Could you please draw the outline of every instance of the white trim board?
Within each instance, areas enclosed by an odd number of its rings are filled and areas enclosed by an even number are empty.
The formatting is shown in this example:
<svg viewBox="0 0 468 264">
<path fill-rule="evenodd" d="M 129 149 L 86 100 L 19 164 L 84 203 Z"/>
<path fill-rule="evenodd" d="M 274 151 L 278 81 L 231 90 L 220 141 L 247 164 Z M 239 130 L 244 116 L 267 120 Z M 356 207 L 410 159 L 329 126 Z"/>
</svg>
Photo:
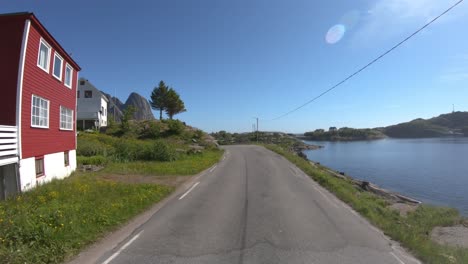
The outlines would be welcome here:
<svg viewBox="0 0 468 264">
<path fill-rule="evenodd" d="M 27 52 L 27 48 L 29 36 L 31 22 L 30 19 L 26 20 L 23 34 L 22 47 L 20 56 L 20 60 L 18 74 L 17 94 L 16 115 L 17 136 L 18 142 L 18 156 L 20 160 L 22 157 L 22 140 L 21 136 L 22 132 L 21 116 L 22 112 L 22 95 L 23 85 L 24 71 L 25 63 Z"/>
</svg>

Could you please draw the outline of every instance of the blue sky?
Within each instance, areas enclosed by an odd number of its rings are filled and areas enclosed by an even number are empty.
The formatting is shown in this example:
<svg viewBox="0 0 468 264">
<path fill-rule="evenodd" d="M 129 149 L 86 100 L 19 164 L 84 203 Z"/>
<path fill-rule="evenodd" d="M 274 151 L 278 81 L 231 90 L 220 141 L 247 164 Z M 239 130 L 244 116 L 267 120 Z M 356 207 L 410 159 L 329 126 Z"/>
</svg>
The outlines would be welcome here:
<svg viewBox="0 0 468 264">
<path fill-rule="evenodd" d="M 32 11 L 80 65 L 83 69 L 80 76 L 88 79 L 99 88 L 124 100 L 133 90 L 148 98 L 153 88 L 162 79 L 180 93 L 188 111 L 176 117 L 208 132 L 220 130 L 239 131 L 251 131 L 254 116 L 260 117 L 260 129 L 290 132 L 301 132 L 333 126 L 366 127 L 386 126 L 420 117 L 427 118 L 451 111 L 453 103 L 457 111 L 468 111 L 468 36 L 465 31 L 468 20 L 468 2 L 460 5 L 445 17 L 361 74 L 315 102 L 284 118 L 274 121 L 266 121 L 287 112 L 324 91 L 386 50 L 456 1 L 450 0 L 350 0 L 322 1 L 300 0 L 291 1 L 251 0 L 225 1 L 221 0 L 115 1 L 74 1 L 0 0 L 0 13 Z M 327 42 L 326 35 L 329 29 L 338 24 L 344 24 L 346 30 L 342 38 L 333 38 L 334 44 Z"/>
</svg>

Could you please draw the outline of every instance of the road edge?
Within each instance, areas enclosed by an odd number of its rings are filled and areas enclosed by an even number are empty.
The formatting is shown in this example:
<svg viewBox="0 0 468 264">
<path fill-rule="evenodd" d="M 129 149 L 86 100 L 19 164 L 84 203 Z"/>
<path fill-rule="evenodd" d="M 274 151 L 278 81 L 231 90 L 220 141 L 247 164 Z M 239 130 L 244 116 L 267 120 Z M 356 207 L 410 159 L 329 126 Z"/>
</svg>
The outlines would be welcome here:
<svg viewBox="0 0 468 264">
<path fill-rule="evenodd" d="M 174 190 L 174 192 L 145 211 L 134 217 L 124 225 L 113 231 L 105 235 L 84 249 L 78 254 L 64 262 L 68 264 L 95 263 L 104 255 L 102 253 L 111 251 L 121 245 L 126 239 L 130 237 L 155 214 L 172 200 L 176 199 L 202 177 L 210 172 L 211 169 L 216 166 L 227 157 L 227 151 L 224 151 L 223 156 L 220 157 L 220 160 L 208 168 L 195 175 L 189 176 L 190 178 Z"/>
</svg>

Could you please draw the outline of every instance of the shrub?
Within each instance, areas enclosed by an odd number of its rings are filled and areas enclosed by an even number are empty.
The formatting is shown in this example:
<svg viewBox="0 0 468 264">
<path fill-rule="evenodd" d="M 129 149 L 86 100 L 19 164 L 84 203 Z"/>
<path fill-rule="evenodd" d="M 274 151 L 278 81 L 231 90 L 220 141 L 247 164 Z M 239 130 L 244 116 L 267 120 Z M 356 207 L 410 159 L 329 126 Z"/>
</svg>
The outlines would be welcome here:
<svg viewBox="0 0 468 264">
<path fill-rule="evenodd" d="M 138 158 L 142 160 L 165 161 L 173 161 L 177 159 L 177 154 L 174 148 L 173 148 L 166 143 L 162 141 L 156 141 L 151 144 L 148 144 L 145 146 L 144 153 Z"/>
<path fill-rule="evenodd" d="M 144 122 L 139 125 L 138 137 L 142 139 L 156 139 L 160 137 L 161 137 L 163 128 L 160 122 L 152 121 L 146 121 L 148 122 Z"/>
<path fill-rule="evenodd" d="M 201 130 L 196 130 L 193 137 L 198 140 L 202 139 L 204 135 L 204 132 Z"/>
<path fill-rule="evenodd" d="M 115 152 L 114 159 L 117 161 L 122 161 L 127 162 L 139 160 L 158 161 L 172 161 L 177 159 L 176 151 L 170 146 L 166 143 L 162 141 L 148 141 L 125 139 L 121 139 L 115 143 Z"/>
<path fill-rule="evenodd" d="M 103 156 L 90 156 L 92 157 L 77 156 L 77 163 L 83 165 L 104 165 L 106 164 L 108 160 Z"/>
<path fill-rule="evenodd" d="M 77 151 L 77 155 L 81 156 L 85 156 L 87 157 L 99 155 L 105 156 L 109 156 L 113 154 L 114 151 L 112 146 L 106 144 L 92 137 L 89 135 L 85 136 L 87 137 L 81 136 L 78 137 Z"/>
<path fill-rule="evenodd" d="M 77 155 L 85 157 L 103 156 L 107 161 L 130 162 L 139 160 L 143 161 L 175 161 L 178 157 L 174 147 L 165 141 L 159 140 L 145 140 L 122 137 L 118 138 L 106 135 L 100 134 L 91 135 L 90 133 L 85 135 L 81 135 L 78 139 L 78 144 Z M 148 122 L 144 125 L 140 126 L 141 127 L 146 126 L 147 136 L 152 134 L 153 136 L 160 132 L 159 128 L 163 124 L 156 122 Z M 84 162 L 102 162 L 102 160 L 98 160 L 80 159 Z"/>
<path fill-rule="evenodd" d="M 136 140 L 126 139 L 122 139 L 117 141 L 116 141 L 114 146 L 115 150 L 114 159 L 118 161 L 125 161 L 125 162 L 137 160 L 139 155 L 138 153 L 142 151 L 143 151 L 141 147 L 142 144 Z"/>
<path fill-rule="evenodd" d="M 164 120 L 164 121 L 168 126 L 168 130 L 165 132 L 169 135 L 180 135 L 184 132 L 185 126 L 181 121 L 177 120 Z"/>
</svg>

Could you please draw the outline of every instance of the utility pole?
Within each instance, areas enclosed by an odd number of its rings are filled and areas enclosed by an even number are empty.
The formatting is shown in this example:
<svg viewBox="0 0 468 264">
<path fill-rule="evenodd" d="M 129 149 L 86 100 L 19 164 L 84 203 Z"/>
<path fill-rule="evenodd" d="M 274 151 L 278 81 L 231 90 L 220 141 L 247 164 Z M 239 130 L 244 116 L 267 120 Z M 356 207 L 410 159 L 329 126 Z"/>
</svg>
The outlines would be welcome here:
<svg viewBox="0 0 468 264">
<path fill-rule="evenodd" d="M 256 134 L 257 142 L 258 144 L 259 136 L 259 132 L 258 127 L 259 129 L 258 124 L 258 117 L 256 117 L 257 124 L 256 127 Z"/>
</svg>

